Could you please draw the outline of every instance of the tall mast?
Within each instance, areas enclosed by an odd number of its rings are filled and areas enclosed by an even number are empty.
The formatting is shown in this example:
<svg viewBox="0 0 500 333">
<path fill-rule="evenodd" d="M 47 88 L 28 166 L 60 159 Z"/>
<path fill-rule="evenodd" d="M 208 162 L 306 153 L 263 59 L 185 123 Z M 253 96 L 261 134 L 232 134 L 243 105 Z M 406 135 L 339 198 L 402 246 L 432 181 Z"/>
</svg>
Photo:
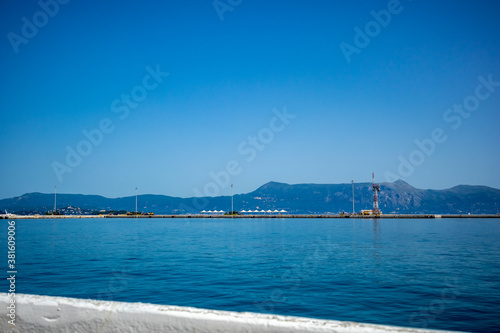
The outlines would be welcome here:
<svg viewBox="0 0 500 333">
<path fill-rule="evenodd" d="M 353 180 L 351 181 L 352 185 L 352 196 L 353 210 L 353 214 L 355 214 L 355 210 L 354 199 L 354 187 Z"/>
<path fill-rule="evenodd" d="M 377 215 L 381 214 L 378 203 L 378 193 L 380 190 L 380 185 L 374 183 L 374 173 L 372 173 L 372 185 L 374 194 L 373 201 L 373 213 Z"/>
</svg>

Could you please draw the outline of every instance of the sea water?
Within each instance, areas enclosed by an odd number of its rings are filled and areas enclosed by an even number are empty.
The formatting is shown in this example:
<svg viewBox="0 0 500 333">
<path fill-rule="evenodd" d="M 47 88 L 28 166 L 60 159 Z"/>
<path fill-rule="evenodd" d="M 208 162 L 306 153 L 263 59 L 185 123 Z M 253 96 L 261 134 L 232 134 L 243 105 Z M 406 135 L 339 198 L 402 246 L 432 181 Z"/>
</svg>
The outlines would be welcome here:
<svg viewBox="0 0 500 333">
<path fill-rule="evenodd" d="M 184 306 L 235 311 L 244 311 L 413 327 L 485 332 L 500 331 L 500 219 L 239 219 L 164 219 L 105 218 L 99 219 L 72 219 L 16 220 L 16 292 L 21 293 Z M 7 219 L 0 234 L 0 245 L 4 252 L 4 273 L 7 269 Z M 2 278 L 1 291 L 8 292 L 8 281 Z"/>
</svg>

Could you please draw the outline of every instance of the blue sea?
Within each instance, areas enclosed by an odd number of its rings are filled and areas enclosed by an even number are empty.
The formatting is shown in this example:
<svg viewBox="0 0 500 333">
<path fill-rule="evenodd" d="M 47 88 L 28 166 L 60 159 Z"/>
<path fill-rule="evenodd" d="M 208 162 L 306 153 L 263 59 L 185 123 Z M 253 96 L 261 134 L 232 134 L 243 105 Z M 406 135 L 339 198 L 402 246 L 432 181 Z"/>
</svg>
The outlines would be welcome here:
<svg viewBox="0 0 500 333">
<path fill-rule="evenodd" d="M 448 329 L 475 332 L 500 332 L 500 219 L 216 219 L 129 219 L 80 219 L 16 220 L 16 259 L 17 267 L 16 292 L 22 293 L 185 306 L 236 311 L 245 311 L 424 328 Z M 4 272 L 7 272 L 7 220 L 3 220 L 0 245 L 4 251 Z M 1 291 L 8 292 L 7 280 L 2 278 Z"/>
</svg>

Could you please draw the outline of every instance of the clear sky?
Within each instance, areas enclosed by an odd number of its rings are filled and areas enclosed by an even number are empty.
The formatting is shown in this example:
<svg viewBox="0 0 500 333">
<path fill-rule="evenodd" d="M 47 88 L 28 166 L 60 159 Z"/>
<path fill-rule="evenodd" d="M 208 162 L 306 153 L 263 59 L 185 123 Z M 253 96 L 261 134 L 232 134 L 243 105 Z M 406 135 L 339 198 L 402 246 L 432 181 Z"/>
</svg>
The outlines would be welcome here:
<svg viewBox="0 0 500 333">
<path fill-rule="evenodd" d="M 0 199 L 31 192 L 58 193 L 98 194 L 114 198 L 146 193 L 186 197 L 198 195 L 230 195 L 232 182 L 235 194 L 248 192 L 271 180 L 295 184 L 369 182 L 373 171 L 379 183 L 401 178 L 417 188 L 443 189 L 460 184 L 485 185 L 500 188 L 500 1 L 487 1 L 301 1 L 226 0 L 156 1 L 7 0 L 0 3 L 1 59 Z"/>
</svg>

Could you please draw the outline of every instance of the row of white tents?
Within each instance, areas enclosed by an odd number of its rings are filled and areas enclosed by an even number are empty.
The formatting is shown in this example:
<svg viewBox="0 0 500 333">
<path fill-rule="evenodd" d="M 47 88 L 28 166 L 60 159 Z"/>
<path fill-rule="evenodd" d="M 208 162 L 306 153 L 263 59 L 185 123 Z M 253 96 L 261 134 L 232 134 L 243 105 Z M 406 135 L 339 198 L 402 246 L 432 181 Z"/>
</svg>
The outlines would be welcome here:
<svg viewBox="0 0 500 333">
<path fill-rule="evenodd" d="M 241 213 L 261 213 L 259 214 L 268 213 L 286 213 L 286 211 L 282 209 L 282 210 L 279 211 L 275 209 L 276 210 L 266 210 L 268 211 L 262 210 L 247 210 L 249 211 L 242 210 Z"/>
<path fill-rule="evenodd" d="M 240 213 L 247 214 L 263 214 L 280 213 L 284 213 L 288 212 L 284 210 L 278 210 L 274 209 L 276 210 L 247 210 L 249 211 L 245 210 L 240 211 Z M 212 211 L 212 210 L 205 211 L 207 210 L 204 210 L 200 212 L 203 214 L 215 214 L 226 213 L 222 210 L 218 211 L 216 210 Z"/>
</svg>

